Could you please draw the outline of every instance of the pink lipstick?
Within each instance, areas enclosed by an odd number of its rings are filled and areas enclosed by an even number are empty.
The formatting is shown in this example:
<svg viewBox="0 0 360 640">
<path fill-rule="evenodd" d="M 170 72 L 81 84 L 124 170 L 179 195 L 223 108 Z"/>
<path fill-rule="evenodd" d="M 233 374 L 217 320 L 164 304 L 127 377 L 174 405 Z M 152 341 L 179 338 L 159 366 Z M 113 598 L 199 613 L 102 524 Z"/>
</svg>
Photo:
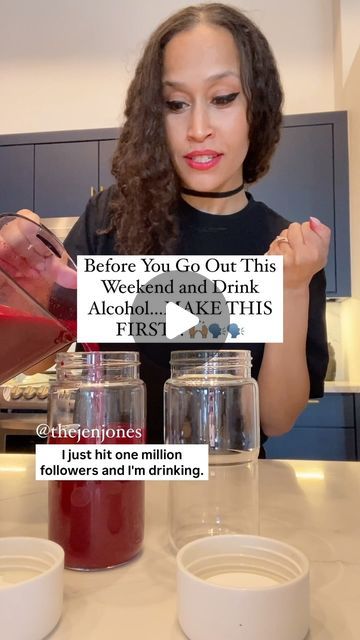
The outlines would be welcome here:
<svg viewBox="0 0 360 640">
<path fill-rule="evenodd" d="M 218 165 L 223 155 L 213 150 L 207 149 L 202 149 L 200 150 L 192 151 L 185 155 L 184 158 L 189 166 L 194 169 L 201 171 L 207 170 L 212 168 Z"/>
</svg>

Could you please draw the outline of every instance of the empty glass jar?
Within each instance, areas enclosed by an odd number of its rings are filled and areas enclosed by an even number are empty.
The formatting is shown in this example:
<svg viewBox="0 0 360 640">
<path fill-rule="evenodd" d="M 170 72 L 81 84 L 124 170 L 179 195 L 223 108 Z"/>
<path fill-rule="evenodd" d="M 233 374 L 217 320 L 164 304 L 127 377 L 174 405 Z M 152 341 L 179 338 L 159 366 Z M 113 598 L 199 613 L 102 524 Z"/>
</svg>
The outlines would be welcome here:
<svg viewBox="0 0 360 640">
<path fill-rule="evenodd" d="M 145 385 L 139 378 L 139 354 L 135 352 L 91 352 L 87 353 L 62 353 L 57 355 L 57 379 L 50 389 L 50 400 L 48 422 L 53 432 L 49 442 L 53 444 L 141 444 L 145 442 Z M 65 567 L 77 569 L 98 569 L 112 567 L 128 561 L 141 550 L 144 527 L 144 481 L 85 479 L 81 480 L 54 480 L 49 482 L 49 538 L 63 546 L 65 553 Z"/>
<path fill-rule="evenodd" d="M 259 452 L 260 440 L 258 390 L 256 381 L 251 378 L 251 352 L 242 350 L 222 350 L 218 351 L 176 351 L 171 353 L 171 378 L 166 382 L 164 391 L 165 411 L 165 439 L 167 444 L 207 444 L 209 448 L 209 481 L 175 481 L 170 483 L 170 536 L 173 546 L 178 549 L 189 541 L 202 536 L 230 533 L 258 533 L 258 501 L 257 460 Z"/>
</svg>

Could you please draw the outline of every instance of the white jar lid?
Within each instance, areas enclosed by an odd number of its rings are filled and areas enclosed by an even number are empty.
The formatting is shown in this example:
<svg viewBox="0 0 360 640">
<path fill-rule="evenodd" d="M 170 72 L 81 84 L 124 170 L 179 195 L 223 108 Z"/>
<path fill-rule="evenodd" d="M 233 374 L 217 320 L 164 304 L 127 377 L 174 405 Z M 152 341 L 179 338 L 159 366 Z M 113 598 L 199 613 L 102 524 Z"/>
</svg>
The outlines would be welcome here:
<svg viewBox="0 0 360 640">
<path fill-rule="evenodd" d="M 63 585 L 64 551 L 58 544 L 46 539 L 27 537 L 9 537 L 0 539 L 0 619 L 1 637 L 7 640 L 40 640 L 50 633 L 59 620 L 61 614 L 63 601 Z"/>
<path fill-rule="evenodd" d="M 305 555 L 295 548 L 280 541 L 257 536 L 235 535 L 222 535 L 198 539 L 186 545 L 177 554 L 178 617 L 181 627 L 190 640 L 240 640 L 304 640 L 309 628 L 309 563 Z"/>
</svg>

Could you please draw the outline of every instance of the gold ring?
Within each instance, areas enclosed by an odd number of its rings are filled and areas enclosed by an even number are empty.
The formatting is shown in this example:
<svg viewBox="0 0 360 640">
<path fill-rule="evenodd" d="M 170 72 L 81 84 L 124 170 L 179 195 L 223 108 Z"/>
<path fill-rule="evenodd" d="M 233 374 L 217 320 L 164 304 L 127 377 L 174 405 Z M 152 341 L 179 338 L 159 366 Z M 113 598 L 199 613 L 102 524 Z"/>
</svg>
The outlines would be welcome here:
<svg viewBox="0 0 360 640">
<path fill-rule="evenodd" d="M 289 242 L 288 238 L 287 238 L 283 236 L 277 236 L 274 241 L 278 242 L 279 243 L 284 242 L 288 244 L 289 244 Z"/>
</svg>

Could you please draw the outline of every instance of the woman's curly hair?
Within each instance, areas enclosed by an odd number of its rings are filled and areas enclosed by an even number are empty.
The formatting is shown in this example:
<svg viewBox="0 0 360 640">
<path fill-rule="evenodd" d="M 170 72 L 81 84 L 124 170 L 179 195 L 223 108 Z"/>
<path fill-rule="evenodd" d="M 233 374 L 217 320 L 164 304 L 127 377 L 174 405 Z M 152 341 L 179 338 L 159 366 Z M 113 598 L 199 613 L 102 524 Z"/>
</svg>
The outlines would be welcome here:
<svg viewBox="0 0 360 640">
<path fill-rule="evenodd" d="M 113 160 L 112 172 L 116 180 L 116 185 L 109 209 L 109 225 L 102 233 L 115 232 L 115 249 L 121 254 L 158 254 L 175 253 L 179 230 L 175 219 L 180 195 L 180 184 L 171 161 L 165 134 L 163 89 L 162 85 L 164 48 L 175 35 L 185 30 L 190 30 L 200 22 L 223 27 L 232 34 L 239 52 L 241 80 L 247 101 L 247 115 L 249 127 L 249 149 L 243 165 L 244 183 L 253 183 L 268 171 L 271 156 L 280 137 L 281 109 L 283 96 L 278 72 L 272 51 L 264 35 L 245 15 L 235 8 L 219 3 L 211 3 L 188 7 L 171 16 L 156 29 L 147 44 L 128 91 L 125 108 L 125 120 Z"/>
</svg>

